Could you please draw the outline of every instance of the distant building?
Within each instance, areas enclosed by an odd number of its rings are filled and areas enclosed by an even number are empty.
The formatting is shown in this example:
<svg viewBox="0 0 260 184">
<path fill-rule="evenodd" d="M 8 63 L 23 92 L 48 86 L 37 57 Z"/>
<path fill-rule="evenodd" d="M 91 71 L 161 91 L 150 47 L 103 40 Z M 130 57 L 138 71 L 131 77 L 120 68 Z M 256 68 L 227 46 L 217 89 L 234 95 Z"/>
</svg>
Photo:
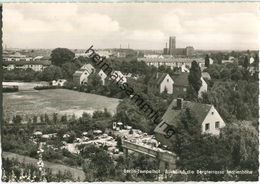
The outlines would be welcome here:
<svg viewBox="0 0 260 184">
<path fill-rule="evenodd" d="M 161 55 L 153 54 L 147 54 L 149 55 L 144 55 L 144 58 L 151 58 L 156 59 L 157 58 L 161 59 L 165 58 Z"/>
<path fill-rule="evenodd" d="M 254 58 L 251 56 L 249 60 L 249 62 L 250 64 L 254 63 Z"/>
<path fill-rule="evenodd" d="M 181 72 L 185 72 L 189 73 L 190 70 L 189 67 L 184 64 L 181 66 Z"/>
<path fill-rule="evenodd" d="M 52 86 L 56 86 L 63 87 L 67 81 L 66 79 L 60 79 L 56 80 L 53 80 L 51 83 Z"/>
<path fill-rule="evenodd" d="M 169 36 L 169 48 L 167 48 L 167 44 L 166 42 L 166 46 L 163 50 L 163 54 L 166 55 L 175 55 L 190 56 L 194 55 L 194 48 L 192 46 L 188 46 L 185 48 L 176 48 L 176 38 L 175 36 L 171 36 L 170 38 Z"/>
<path fill-rule="evenodd" d="M 168 55 L 169 51 L 168 53 L 168 48 L 164 48 L 163 51 L 163 52 L 164 55 Z"/>
<path fill-rule="evenodd" d="M 97 53 L 98 54 L 103 57 L 109 58 L 112 54 L 110 51 L 104 50 L 98 50 Z"/>
<path fill-rule="evenodd" d="M 175 36 L 171 36 L 169 39 L 169 54 L 172 55 L 174 54 L 176 47 L 176 37 Z"/>
<path fill-rule="evenodd" d="M 185 55 L 188 56 L 192 56 L 194 53 L 194 48 L 191 46 L 189 46 L 185 48 L 185 53 L 186 51 Z"/>
<path fill-rule="evenodd" d="M 91 54 L 89 53 L 75 53 L 75 58 L 83 57 L 87 57 Z"/>
<path fill-rule="evenodd" d="M 111 73 L 111 77 L 113 75 L 118 76 L 114 79 L 114 78 L 111 80 L 116 80 L 115 81 L 120 83 L 121 84 L 128 82 L 127 81 L 127 77 L 120 71 L 114 71 Z"/>
<path fill-rule="evenodd" d="M 181 95 L 186 94 L 187 90 L 188 90 L 189 84 L 188 77 L 189 73 L 184 72 L 186 73 L 180 72 L 182 73 L 177 74 L 174 76 L 173 77 L 174 84 L 173 85 L 173 93 L 175 97 L 177 97 Z M 198 97 L 201 98 L 203 92 L 207 92 L 207 88 L 208 86 L 203 77 L 201 77 L 202 85 L 199 91 L 198 92 Z"/>
<path fill-rule="evenodd" d="M 196 119 L 201 126 L 201 133 L 203 134 L 205 133 L 215 135 L 219 135 L 220 133 L 220 129 L 224 127 L 225 123 L 213 105 L 197 103 L 189 101 L 183 101 L 185 100 L 178 98 L 180 99 L 174 99 L 164 114 L 162 118 L 162 121 L 156 126 L 155 131 L 154 129 L 156 139 L 160 141 L 163 144 L 168 146 L 172 146 L 172 139 L 169 139 L 165 138 L 166 133 L 169 127 L 169 125 L 176 127 L 176 122 L 180 120 L 180 116 L 181 112 L 182 112 L 188 108 L 194 114 Z"/>
<path fill-rule="evenodd" d="M 232 56 L 231 55 L 228 59 L 227 61 L 227 59 L 223 59 L 221 63 L 233 63 L 239 61 L 237 59 Z"/>
<path fill-rule="evenodd" d="M 157 72 L 151 79 L 148 84 L 148 90 L 156 91 L 160 93 L 167 92 L 165 93 L 172 94 L 173 92 L 173 85 L 174 81 L 172 79 L 169 74 L 165 73 L 161 73 Z"/>
<path fill-rule="evenodd" d="M 95 68 L 90 64 L 85 64 L 87 65 L 83 65 L 80 70 L 75 71 L 75 73 L 73 75 L 73 82 L 78 85 L 86 84 L 88 81 L 88 79 L 89 75 L 95 72 Z"/>
<path fill-rule="evenodd" d="M 154 67 L 159 68 L 161 66 L 167 66 L 173 69 L 176 67 L 182 67 L 180 66 L 184 65 L 188 68 L 192 67 L 191 66 L 192 61 L 196 60 L 200 67 L 204 67 L 205 63 L 205 62 L 204 58 L 195 58 L 197 59 L 191 58 L 183 58 L 167 57 L 163 56 L 163 58 L 137 58 L 138 61 L 143 61 L 149 66 L 156 66 Z"/>
<path fill-rule="evenodd" d="M 43 59 L 43 56 L 37 56 L 33 58 L 34 61 L 38 61 Z"/>
<path fill-rule="evenodd" d="M 105 80 L 107 77 L 106 73 L 102 70 L 100 70 L 96 73 L 100 76 L 102 83 L 102 85 L 105 85 Z"/>
<path fill-rule="evenodd" d="M 31 69 L 38 72 L 42 71 L 47 67 L 51 65 L 51 61 L 49 60 L 40 60 L 36 61 L 4 61 L 3 64 L 3 69 L 12 70 L 17 69 L 21 69 L 25 70 L 27 69 Z"/>
<path fill-rule="evenodd" d="M 7 54 L 3 55 L 3 61 L 32 61 L 32 58 L 30 57 L 28 57 L 25 55 L 20 54 L 22 53 L 16 52 L 13 54 Z"/>
</svg>

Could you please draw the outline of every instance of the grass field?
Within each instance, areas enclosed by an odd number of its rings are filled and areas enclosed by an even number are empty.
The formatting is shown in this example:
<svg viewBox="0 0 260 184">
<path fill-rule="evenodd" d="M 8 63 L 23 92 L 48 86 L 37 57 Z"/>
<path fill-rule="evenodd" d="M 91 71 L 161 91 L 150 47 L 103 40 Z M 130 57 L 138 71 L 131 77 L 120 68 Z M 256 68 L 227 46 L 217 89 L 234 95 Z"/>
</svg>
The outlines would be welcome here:
<svg viewBox="0 0 260 184">
<path fill-rule="evenodd" d="M 65 89 L 50 89 L 48 90 L 35 90 L 21 91 L 13 93 L 3 93 L 3 105 L 4 115 L 7 119 L 11 117 L 16 114 L 25 115 L 39 115 L 45 113 L 49 114 L 56 113 L 71 115 L 74 114 L 78 117 L 82 115 L 83 112 L 91 113 L 96 110 L 104 110 L 106 107 L 108 111 L 112 113 L 112 114 L 116 112 L 116 108 L 119 102 L 119 99 L 105 97 L 103 96 L 74 91 Z"/>
<path fill-rule="evenodd" d="M 83 170 L 71 167 L 66 166 L 64 165 L 53 163 L 45 161 L 44 160 L 44 164 L 46 168 L 50 168 L 51 169 L 53 174 L 58 174 L 58 173 L 60 170 L 63 174 L 65 171 L 69 171 L 73 175 L 74 179 L 76 179 L 80 178 L 80 181 L 84 181 L 85 177 Z M 38 160 L 30 157 L 24 156 L 18 154 L 7 152 L 3 152 L 2 154 L 3 158 L 7 158 L 12 159 L 12 158 L 16 159 L 20 162 L 22 162 L 34 164 L 36 165 Z"/>
</svg>

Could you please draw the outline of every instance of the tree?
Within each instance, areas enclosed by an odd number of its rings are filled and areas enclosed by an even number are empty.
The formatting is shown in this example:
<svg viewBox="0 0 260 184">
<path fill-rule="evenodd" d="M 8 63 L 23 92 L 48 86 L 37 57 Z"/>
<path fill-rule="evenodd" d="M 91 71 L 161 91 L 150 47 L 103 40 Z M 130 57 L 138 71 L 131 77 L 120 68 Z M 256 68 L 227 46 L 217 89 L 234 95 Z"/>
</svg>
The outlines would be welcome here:
<svg viewBox="0 0 260 184">
<path fill-rule="evenodd" d="M 226 80 L 230 79 L 231 71 L 227 68 L 222 68 L 224 69 L 220 71 L 220 75 L 221 79 Z"/>
<path fill-rule="evenodd" d="M 22 120 L 22 117 L 19 115 L 17 115 L 13 117 L 13 123 L 16 124 L 20 124 Z"/>
<path fill-rule="evenodd" d="M 208 53 L 205 58 L 205 67 L 209 67 L 210 63 L 209 57 Z"/>
<path fill-rule="evenodd" d="M 246 180 L 250 181 L 258 179 L 258 169 L 259 165 L 258 160 L 258 154 L 259 152 L 258 147 L 259 143 L 258 136 L 258 132 L 257 130 L 250 122 L 246 121 L 241 121 L 239 122 L 233 122 L 233 123 L 226 126 L 222 131 L 220 139 L 221 139 L 226 143 L 225 145 L 231 155 L 231 168 L 235 170 L 237 169 L 240 170 L 244 170 L 246 169 L 254 171 L 253 175 L 251 176 L 247 176 L 247 177 L 251 178 Z"/>
<path fill-rule="evenodd" d="M 84 155 L 85 158 L 88 158 L 83 166 L 83 170 L 86 174 L 87 176 L 86 180 L 91 180 L 95 178 L 95 181 L 102 181 L 106 180 L 110 177 L 113 176 L 114 168 L 114 164 L 112 159 L 102 148 L 98 148 L 94 146 L 85 146 L 81 152 L 80 153 Z"/>
<path fill-rule="evenodd" d="M 72 79 L 73 77 L 74 72 L 78 69 L 77 68 L 75 64 L 73 63 L 68 63 L 70 62 L 62 64 L 61 68 L 62 70 L 63 77 L 67 79 Z"/>
<path fill-rule="evenodd" d="M 191 110 L 187 108 L 179 114 L 179 119 L 176 123 L 176 134 L 172 138 L 173 145 L 170 149 L 176 153 L 179 158 L 176 163 L 178 168 L 188 170 L 224 170 L 226 165 L 230 159 L 226 145 L 221 142 L 216 136 L 212 136 L 208 134 L 201 134 L 201 125 L 198 121 L 195 115 Z M 188 180 L 203 180 L 203 176 L 194 174 L 196 175 L 188 175 Z M 207 176 L 211 178 L 209 180 L 217 181 L 221 180 L 221 175 L 216 175 L 212 174 Z"/>
<path fill-rule="evenodd" d="M 188 80 L 190 85 L 196 92 L 198 95 L 198 92 L 200 89 L 202 85 L 201 76 L 201 72 L 200 67 L 196 61 L 194 60 L 192 63 L 189 75 L 188 76 Z"/>
<path fill-rule="evenodd" d="M 158 168 L 158 162 L 155 160 L 151 160 L 150 157 L 142 154 L 140 155 L 138 155 L 138 156 L 131 159 L 133 163 L 133 168 L 143 170 L 157 170 Z M 154 181 L 154 180 L 157 176 L 157 174 L 152 173 L 148 173 L 142 174 L 144 173 L 138 173 L 137 175 L 138 177 L 142 177 L 142 179 L 150 181 Z"/>
<path fill-rule="evenodd" d="M 38 118 L 35 114 L 33 117 L 33 122 L 34 124 L 38 122 L 37 121 Z"/>
<path fill-rule="evenodd" d="M 94 90 L 97 91 L 102 85 L 101 77 L 96 73 L 94 73 L 90 75 L 88 81 L 88 91 Z"/>
<path fill-rule="evenodd" d="M 44 116 L 45 121 L 48 125 L 50 122 L 50 120 L 48 114 L 45 113 Z"/>
<path fill-rule="evenodd" d="M 246 70 L 247 69 L 249 65 L 249 61 L 248 56 L 245 56 L 243 66 Z"/>
<path fill-rule="evenodd" d="M 256 53 L 254 59 L 254 66 L 258 68 L 259 66 L 258 67 L 259 63 L 259 55 L 260 54 Z"/>
<path fill-rule="evenodd" d="M 50 66 L 44 69 L 44 71 L 42 73 L 42 80 L 45 81 L 50 81 L 59 79 L 63 77 L 62 75 L 62 71 L 60 67 L 52 65 L 53 66 Z"/>
<path fill-rule="evenodd" d="M 70 62 L 74 59 L 75 55 L 75 53 L 74 53 L 68 49 L 66 48 L 57 48 L 53 50 L 51 54 L 51 60 L 53 65 L 60 66 L 65 63 Z"/>
<path fill-rule="evenodd" d="M 117 148 L 120 150 L 118 151 L 123 151 L 122 142 L 122 141 L 121 137 L 117 137 L 116 139 L 117 143 Z"/>
</svg>

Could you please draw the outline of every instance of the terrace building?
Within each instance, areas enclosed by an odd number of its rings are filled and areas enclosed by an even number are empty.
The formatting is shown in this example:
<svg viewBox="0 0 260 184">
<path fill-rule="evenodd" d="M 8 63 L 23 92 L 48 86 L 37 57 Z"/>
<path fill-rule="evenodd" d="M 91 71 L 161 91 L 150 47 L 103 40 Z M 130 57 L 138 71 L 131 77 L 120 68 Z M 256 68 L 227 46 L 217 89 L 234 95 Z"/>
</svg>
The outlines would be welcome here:
<svg viewBox="0 0 260 184">
<path fill-rule="evenodd" d="M 25 70 L 27 69 L 31 69 L 37 72 L 41 72 L 42 71 L 47 67 L 51 65 L 51 61 L 49 60 L 39 60 L 37 61 L 6 61 L 8 62 L 4 61 L 3 64 L 3 69 L 12 70 L 17 69 L 21 69 Z"/>
<path fill-rule="evenodd" d="M 138 61 L 142 61 L 146 63 L 149 66 L 153 66 L 157 68 L 159 68 L 161 66 L 166 66 L 172 68 L 170 69 L 174 69 L 176 67 L 180 67 L 184 65 L 189 68 L 191 67 L 191 65 L 192 61 L 196 60 L 200 67 L 204 67 L 204 65 L 205 63 L 203 58 L 180 58 L 168 57 L 160 58 L 156 57 L 158 58 L 137 58 Z"/>
</svg>

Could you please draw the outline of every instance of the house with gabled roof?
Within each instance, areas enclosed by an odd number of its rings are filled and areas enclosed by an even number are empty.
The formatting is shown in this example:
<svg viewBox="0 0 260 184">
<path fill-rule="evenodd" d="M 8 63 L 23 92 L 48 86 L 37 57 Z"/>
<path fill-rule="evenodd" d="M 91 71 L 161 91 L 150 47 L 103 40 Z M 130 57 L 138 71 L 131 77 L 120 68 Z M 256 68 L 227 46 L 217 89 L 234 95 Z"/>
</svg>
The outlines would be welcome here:
<svg viewBox="0 0 260 184">
<path fill-rule="evenodd" d="M 162 121 L 158 124 L 154 130 L 156 138 L 163 144 L 169 145 L 170 147 L 171 142 L 164 136 L 167 136 L 167 131 L 169 127 L 176 127 L 176 122 L 180 120 L 181 116 L 181 112 L 185 111 L 188 108 L 195 116 L 198 122 L 201 126 L 201 133 L 203 134 L 207 133 L 213 135 L 219 135 L 220 133 L 221 128 L 225 127 L 225 123 L 224 121 L 221 117 L 218 112 L 213 105 L 209 104 L 205 104 L 188 101 L 186 101 L 180 98 L 173 100 L 167 109 L 162 118 Z"/>
<path fill-rule="evenodd" d="M 79 69 L 84 70 L 85 70 L 89 73 L 94 73 L 95 72 L 95 68 L 90 64 L 86 64 L 84 65 Z"/>
<path fill-rule="evenodd" d="M 95 72 L 95 68 L 90 64 L 85 64 L 87 65 L 83 65 L 79 70 L 75 71 L 75 73 L 73 75 L 73 82 L 78 85 L 86 84 L 88 81 L 88 79 L 89 75 Z"/>
<path fill-rule="evenodd" d="M 106 73 L 101 69 L 97 71 L 97 73 L 100 77 L 102 82 L 102 85 L 105 85 L 105 81 L 107 77 Z"/>
<path fill-rule="evenodd" d="M 165 73 L 160 73 L 158 72 L 153 75 L 148 83 L 148 90 L 152 90 L 160 93 L 167 92 L 165 93 L 172 94 L 173 92 L 173 85 L 174 81 L 173 80 L 170 76 L 169 74 Z"/>
<path fill-rule="evenodd" d="M 189 73 L 185 72 L 183 72 L 176 74 L 173 78 L 174 82 L 173 87 L 173 93 L 176 97 L 180 95 L 185 94 L 188 89 L 189 85 L 189 81 L 188 79 Z M 201 77 L 202 85 L 199 91 L 198 92 L 198 97 L 201 98 L 203 92 L 207 92 L 207 88 L 208 86 L 206 82 L 203 77 Z"/>
</svg>

